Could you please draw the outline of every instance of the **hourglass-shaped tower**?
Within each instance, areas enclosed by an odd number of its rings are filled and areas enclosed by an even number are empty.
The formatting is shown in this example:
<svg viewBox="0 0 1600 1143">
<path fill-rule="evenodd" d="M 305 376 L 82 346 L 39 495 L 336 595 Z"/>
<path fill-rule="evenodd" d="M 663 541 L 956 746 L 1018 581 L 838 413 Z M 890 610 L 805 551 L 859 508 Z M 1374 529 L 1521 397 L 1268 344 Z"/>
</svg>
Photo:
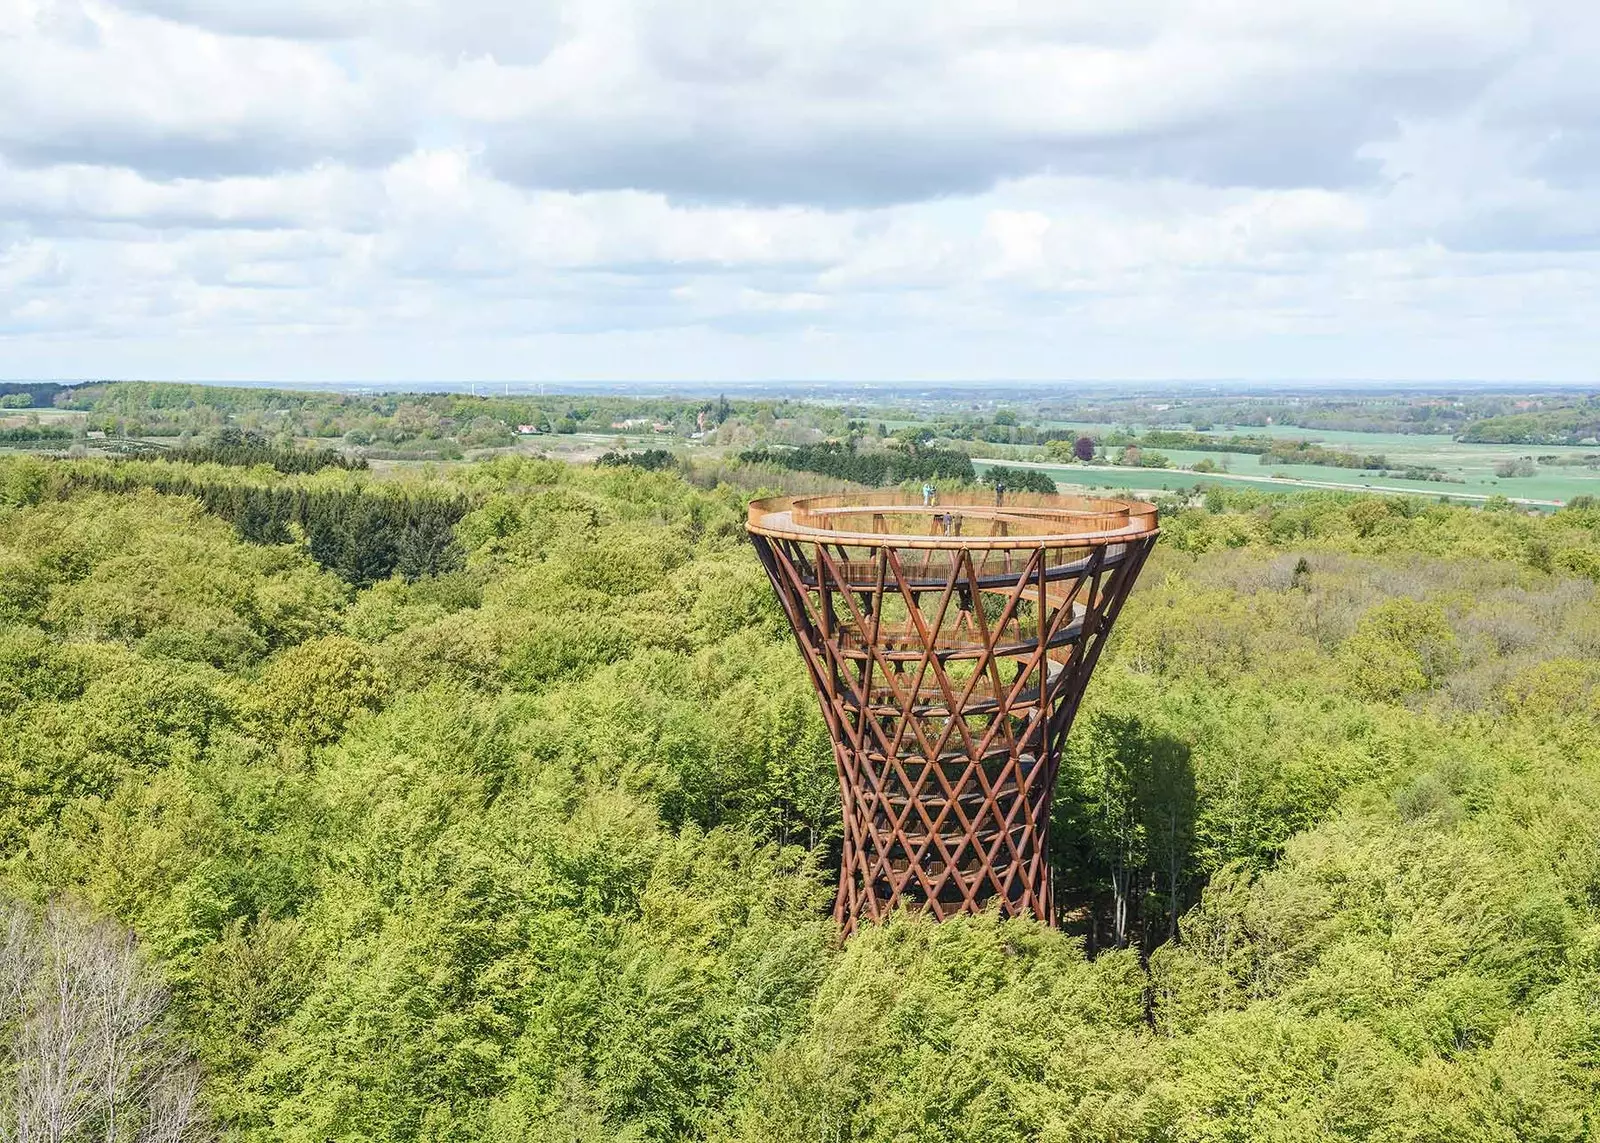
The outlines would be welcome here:
<svg viewBox="0 0 1600 1143">
<path fill-rule="evenodd" d="M 982 496 L 919 497 L 888 493 L 761 499 L 750 504 L 747 528 L 803 651 L 833 741 L 843 810 L 843 859 L 835 915 L 848 932 L 904 903 L 924 906 L 940 919 L 995 903 L 1007 914 L 1027 912 L 1055 924 L 1048 854 L 1051 797 L 1062 747 L 1100 649 L 1157 536 L 1157 511 L 1146 502 L 1012 493 L 1002 505 Z"/>
</svg>

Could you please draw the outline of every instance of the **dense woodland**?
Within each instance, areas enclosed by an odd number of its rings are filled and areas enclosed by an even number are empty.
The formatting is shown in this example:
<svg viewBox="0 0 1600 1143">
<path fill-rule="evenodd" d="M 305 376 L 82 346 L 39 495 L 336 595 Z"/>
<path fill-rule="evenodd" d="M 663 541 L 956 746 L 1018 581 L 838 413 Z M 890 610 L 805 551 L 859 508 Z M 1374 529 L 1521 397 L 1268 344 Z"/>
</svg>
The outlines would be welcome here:
<svg viewBox="0 0 1600 1143">
<path fill-rule="evenodd" d="M 588 468 L 517 458 L 389 476 L 331 465 L 307 473 L 188 460 L 64 461 L 0 460 L 0 885 L 7 897 L 6 1114 L 34 1107 L 49 1045 L 86 1044 L 81 1083 L 64 1139 L 105 1137 L 108 1122 L 142 1138 L 274 1140 L 1050 1140 L 1580 1140 L 1600 1129 L 1600 598 L 1600 509 L 1582 504 L 1543 517 L 1401 499 L 1211 493 L 1167 504 L 1162 542 L 1101 663 L 1064 765 L 1054 834 L 1064 930 L 986 917 L 935 925 L 910 915 L 841 945 L 828 917 L 837 810 L 831 754 L 807 679 L 740 525 L 749 488 L 626 462 Z M 63 1035 L 40 980 L 82 997 L 86 1034 Z M 94 1033 L 130 1005 L 140 997 L 138 1036 Z"/>
<path fill-rule="evenodd" d="M 1462 440 L 1489 443 L 1540 444 L 1579 444 L 1595 440 L 1600 434 L 1600 403 L 1591 399 L 1565 402 L 1551 402 L 1545 406 L 1511 412 L 1477 421 L 1468 426 Z"/>
<path fill-rule="evenodd" d="M 814 473 L 867 486 L 880 486 L 910 482 L 946 480 L 971 483 L 975 478 L 971 458 L 965 453 L 944 449 L 928 448 L 911 441 L 906 447 L 863 450 L 854 445 L 832 442 L 791 448 L 745 450 L 738 458 L 745 464 L 770 465 L 789 470 Z"/>
</svg>

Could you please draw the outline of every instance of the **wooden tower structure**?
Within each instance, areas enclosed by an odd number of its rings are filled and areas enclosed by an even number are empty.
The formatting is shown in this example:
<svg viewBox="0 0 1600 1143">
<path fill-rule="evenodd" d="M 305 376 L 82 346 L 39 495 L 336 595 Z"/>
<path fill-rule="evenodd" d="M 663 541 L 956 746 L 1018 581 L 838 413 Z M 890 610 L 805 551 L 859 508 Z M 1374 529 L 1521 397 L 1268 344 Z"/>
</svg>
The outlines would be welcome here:
<svg viewBox="0 0 1600 1143">
<path fill-rule="evenodd" d="M 835 914 L 848 934 L 863 920 L 877 921 L 901 903 L 925 907 L 940 919 L 990 906 L 1056 923 L 1048 859 L 1051 798 L 1062 748 L 1102 645 L 1157 537 L 1157 511 L 1147 502 L 1029 494 L 918 497 L 895 492 L 761 499 L 750 504 L 747 529 L 797 638 L 831 733 L 841 789 L 844 851 Z"/>
</svg>

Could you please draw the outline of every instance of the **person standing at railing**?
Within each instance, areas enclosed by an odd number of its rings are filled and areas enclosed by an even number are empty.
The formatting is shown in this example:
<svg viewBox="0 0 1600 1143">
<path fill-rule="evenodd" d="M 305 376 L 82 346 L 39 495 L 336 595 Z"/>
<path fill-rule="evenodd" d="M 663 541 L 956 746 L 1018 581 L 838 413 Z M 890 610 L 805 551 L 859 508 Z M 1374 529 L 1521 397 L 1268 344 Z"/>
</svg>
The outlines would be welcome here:
<svg viewBox="0 0 1600 1143">
<path fill-rule="evenodd" d="M 930 482 L 925 482 L 922 487 L 923 503 L 924 506 L 930 506 L 934 503 L 936 496 L 936 490 L 934 485 Z"/>
</svg>

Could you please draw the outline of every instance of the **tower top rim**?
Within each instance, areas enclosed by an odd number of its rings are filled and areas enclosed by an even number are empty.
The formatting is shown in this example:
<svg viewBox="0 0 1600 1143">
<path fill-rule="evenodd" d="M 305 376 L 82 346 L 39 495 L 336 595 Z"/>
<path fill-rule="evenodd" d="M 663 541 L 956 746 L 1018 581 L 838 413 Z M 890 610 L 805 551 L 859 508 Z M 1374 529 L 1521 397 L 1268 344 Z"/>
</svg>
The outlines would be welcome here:
<svg viewBox="0 0 1600 1143">
<path fill-rule="evenodd" d="M 929 498 L 895 489 L 889 491 L 761 498 L 749 503 L 747 531 L 770 538 L 871 547 L 931 549 L 1095 547 L 1144 538 L 1159 531 L 1157 506 L 1145 501 L 1060 494 L 1008 493 L 999 505 L 986 493 L 940 493 Z"/>
</svg>

